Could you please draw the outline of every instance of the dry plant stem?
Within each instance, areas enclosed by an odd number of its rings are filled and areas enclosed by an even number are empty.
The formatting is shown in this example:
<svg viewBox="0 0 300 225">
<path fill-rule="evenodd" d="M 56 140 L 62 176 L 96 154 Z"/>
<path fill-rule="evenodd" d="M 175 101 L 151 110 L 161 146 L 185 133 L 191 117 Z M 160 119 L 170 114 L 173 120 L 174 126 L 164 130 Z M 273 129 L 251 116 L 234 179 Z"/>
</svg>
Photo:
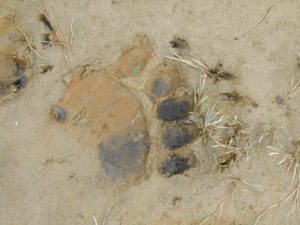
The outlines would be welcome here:
<svg viewBox="0 0 300 225">
<path fill-rule="evenodd" d="M 110 204 L 107 209 L 105 213 L 104 217 L 102 221 L 102 225 L 105 225 L 109 216 L 109 215 L 114 207 L 114 204 Z"/>
<path fill-rule="evenodd" d="M 73 45 L 74 31 L 74 20 L 72 17 L 71 24 L 71 32 L 70 43 L 71 47 Z"/>
<path fill-rule="evenodd" d="M 95 216 L 93 216 L 93 218 L 95 225 L 98 225 L 97 221 Z"/>
<path fill-rule="evenodd" d="M 144 90 L 144 88 L 148 80 L 148 78 L 146 78 L 143 82 L 139 88 L 140 90 Z"/>
<path fill-rule="evenodd" d="M 41 43 L 47 44 L 52 45 L 50 44 L 57 45 L 58 45 L 66 47 L 68 49 L 70 49 L 70 46 L 62 42 L 58 42 L 48 41 L 41 41 Z"/>
<path fill-rule="evenodd" d="M 166 56 L 166 58 L 181 62 L 191 66 L 191 67 L 195 68 L 200 69 L 203 74 L 209 74 L 209 66 L 201 59 L 202 62 L 199 61 L 192 57 L 191 60 L 188 60 L 184 58 L 184 57 L 180 55 L 175 51 L 172 48 L 168 42 L 167 45 L 168 48 L 175 57 L 171 56 Z"/>
<path fill-rule="evenodd" d="M 201 93 L 202 94 L 197 94 L 197 92 L 200 93 L 198 88 L 198 90 L 194 91 L 194 100 L 196 104 L 195 110 L 191 114 L 195 115 L 195 122 L 201 126 L 202 130 L 201 135 L 207 137 L 207 138 L 216 139 L 213 135 L 214 131 L 223 127 L 224 127 L 224 117 L 222 114 L 222 110 L 218 111 L 215 104 L 211 107 L 208 106 L 209 102 L 207 101 L 208 97 L 208 96 L 207 92 Z"/>
<path fill-rule="evenodd" d="M 205 75 L 201 75 L 199 81 L 198 85 L 197 87 L 193 87 L 194 106 L 194 112 L 199 112 L 200 110 L 200 105 L 204 103 L 207 100 L 208 96 L 208 91 L 205 90 L 206 78 L 208 77 Z"/>
<path fill-rule="evenodd" d="M 180 56 L 178 57 L 177 55 L 177 58 L 169 56 L 167 56 L 165 57 L 176 61 L 177 61 L 188 64 L 189 65 L 195 68 L 197 68 L 201 70 L 204 74 L 207 74 L 208 72 L 208 68 L 198 64 L 194 64 L 194 63 L 185 59 Z M 192 60 L 196 61 L 195 59 Z"/>
<path fill-rule="evenodd" d="M 215 217 L 221 218 L 219 217 L 221 216 L 223 207 L 228 197 L 229 196 L 226 196 L 222 198 L 221 202 L 218 206 L 216 210 L 204 219 L 199 225 L 203 225 L 205 224 Z M 233 190 L 235 186 L 232 184 L 236 182 L 236 180 L 232 180 L 230 181 L 229 181 L 227 185 L 229 186 L 228 191 L 231 197 L 231 201 L 233 204 L 233 198 L 234 190 Z"/>
<path fill-rule="evenodd" d="M 288 171 L 293 164 L 294 164 L 294 171 L 293 169 L 294 173 L 293 171 L 292 183 L 293 183 L 296 176 L 297 171 L 299 176 L 300 175 L 299 172 L 299 159 L 297 158 L 293 158 L 291 161 L 289 166 L 288 169 Z"/>
<path fill-rule="evenodd" d="M 240 182 L 246 185 L 251 187 L 262 188 L 263 186 L 262 185 L 252 184 L 245 180 L 239 179 Z"/>
<path fill-rule="evenodd" d="M 229 196 L 231 197 L 231 201 L 232 205 L 233 205 L 235 189 L 238 189 L 237 184 L 240 183 L 247 186 L 248 187 L 253 188 L 262 187 L 262 186 L 249 183 L 249 182 L 244 180 L 240 178 L 235 176 L 231 176 L 230 180 L 226 180 L 228 189 L 227 192 L 228 195 L 224 197 L 223 198 L 221 202 L 215 211 L 206 218 L 200 225 L 202 225 L 206 223 L 216 216 L 220 217 L 222 212 L 223 207 L 225 203 Z M 239 188 L 239 189 L 243 191 L 243 189 Z"/>
<path fill-rule="evenodd" d="M 217 127 L 221 123 L 223 122 L 223 115 L 221 115 L 221 111 L 215 111 L 215 109 L 216 105 L 213 105 L 211 109 L 208 109 L 208 110 L 205 117 L 204 125 L 204 129 L 203 133 L 204 133 L 209 129 L 213 127 Z"/>
<path fill-rule="evenodd" d="M 193 89 L 194 103 L 194 112 L 195 112 L 200 109 L 200 105 L 204 103 L 207 100 L 208 96 L 208 91 L 205 90 L 206 78 L 208 77 L 205 75 L 201 75 L 200 78 L 198 87 L 194 87 Z"/>
<path fill-rule="evenodd" d="M 67 64 L 68 68 L 70 68 L 70 60 L 71 62 L 70 56 L 70 52 L 68 52 L 66 47 L 64 46 L 63 50 L 65 61 Z"/>
<path fill-rule="evenodd" d="M 134 124 L 137 118 L 140 111 L 140 109 L 138 109 L 135 114 L 131 122 L 131 124 Z"/>
<path fill-rule="evenodd" d="M 225 144 L 221 143 L 222 139 L 221 137 L 215 136 L 210 135 L 210 138 L 217 144 L 210 146 L 213 148 L 223 148 L 227 151 L 215 156 L 218 157 L 224 156 L 231 153 L 235 153 L 237 156 L 239 153 L 239 151 L 244 151 L 242 152 L 246 154 L 247 162 L 249 159 L 249 152 L 252 148 L 253 144 L 250 139 L 250 136 L 249 136 L 252 132 L 244 130 L 239 130 L 235 135 L 234 137 L 231 137 L 229 141 Z M 237 117 L 235 117 L 234 120 L 229 127 L 223 126 L 218 126 L 216 129 L 236 128 L 237 124 L 241 124 L 237 121 Z M 240 138 L 242 138 L 242 143 L 240 139 Z"/>
<path fill-rule="evenodd" d="M 75 126 L 79 124 L 88 120 L 89 119 L 85 119 L 85 117 L 87 112 L 86 108 L 84 108 L 70 120 L 67 125 L 67 128 L 70 128 L 71 126 Z"/>
<path fill-rule="evenodd" d="M 58 157 L 54 157 L 53 155 L 48 159 L 45 161 L 44 165 L 50 164 L 53 163 L 63 163 L 68 162 L 67 157 L 68 159 L 71 155 L 72 157 L 72 154 L 68 155 Z"/>
<path fill-rule="evenodd" d="M 194 111 L 190 113 L 192 114 L 196 114 L 198 113 L 201 117 L 201 112 L 198 111 L 201 111 L 200 106 L 205 104 L 204 103 L 206 100 L 207 102 L 208 96 L 207 92 L 203 94 L 199 95 L 199 93 L 198 95 L 195 89 L 193 94 L 194 96 Z"/>
<path fill-rule="evenodd" d="M 235 40 L 239 40 L 241 38 L 245 36 L 252 31 L 258 26 L 264 22 L 264 21 L 267 17 L 270 12 L 274 6 L 282 1 L 283 0 L 280 0 L 276 2 L 268 8 L 264 15 L 259 21 L 257 24 L 256 24 L 251 28 L 242 34 L 234 38 Z"/>
<path fill-rule="evenodd" d="M 212 219 L 217 216 L 219 219 L 220 217 L 222 212 L 223 206 L 225 202 L 227 197 L 225 197 L 218 206 L 216 210 L 211 214 L 203 221 L 202 222 L 200 225 L 203 225 Z"/>
<path fill-rule="evenodd" d="M 300 175 L 298 178 L 298 182 L 296 188 L 285 198 L 277 203 L 274 204 L 264 210 L 254 221 L 255 222 L 249 223 L 252 225 L 257 225 L 266 214 L 276 207 L 281 206 L 294 196 L 294 200 L 293 205 L 291 209 L 287 215 L 289 216 L 290 215 L 293 213 L 294 214 L 296 207 L 297 207 L 299 194 L 300 188 Z"/>
<path fill-rule="evenodd" d="M 74 154 L 62 154 L 57 156 L 51 155 L 50 155 L 48 159 L 44 160 L 46 161 L 42 163 L 43 166 L 38 169 L 40 170 L 44 168 L 52 166 L 56 163 L 66 163 L 71 161 L 70 157 L 74 156 Z"/>
<path fill-rule="evenodd" d="M 288 100 L 295 96 L 297 93 L 299 89 L 300 85 L 300 80 L 296 81 L 294 76 L 293 76 L 290 83 L 290 90 L 284 100 L 284 104 L 286 104 Z"/>
<path fill-rule="evenodd" d="M 83 16 L 87 8 L 91 1 L 92 0 L 87 0 L 87 1 L 80 15 L 77 19 L 72 18 L 71 20 L 70 31 L 71 32 L 70 39 L 70 46 L 73 46 L 73 42 L 74 36 L 77 20 L 80 20 Z M 66 47 L 64 49 L 64 56 L 68 66 L 70 69 L 70 60 L 71 62 L 70 53 L 70 48 L 68 53 Z"/>
<path fill-rule="evenodd" d="M 298 149 L 296 149 L 293 151 L 288 153 L 284 153 L 283 149 L 285 148 L 282 145 L 278 144 L 277 147 L 269 146 L 266 147 L 274 151 L 268 154 L 269 156 L 278 155 L 283 155 L 283 158 L 276 164 L 281 165 L 287 161 L 288 163 L 287 171 L 289 171 L 293 166 L 293 174 L 291 183 L 293 183 L 298 172 L 298 176 L 300 176 L 300 153 Z"/>
<path fill-rule="evenodd" d="M 241 150 L 241 148 L 231 146 L 232 142 L 232 139 L 230 140 L 228 145 L 225 145 L 221 143 L 215 138 L 211 136 L 211 139 L 216 142 L 216 145 L 210 146 L 213 148 L 221 147 L 227 149 L 237 150 Z M 226 154 L 227 154 L 231 152 L 235 152 L 233 151 L 229 151 L 224 153 L 221 155 Z"/>
<path fill-rule="evenodd" d="M 106 210 L 103 218 L 102 221 L 101 225 L 105 225 L 109 216 L 111 212 L 114 208 L 116 205 L 120 205 L 116 203 L 118 203 L 118 202 L 120 199 L 122 195 L 122 194 L 119 195 L 117 199 L 113 200 L 113 194 L 115 191 L 119 186 L 116 184 L 115 183 L 111 190 L 111 193 L 109 197 L 110 198 L 106 208 Z"/>
<path fill-rule="evenodd" d="M 262 134 L 259 139 L 258 143 L 261 144 L 263 140 L 264 139 L 268 136 L 272 135 L 270 136 L 273 138 L 273 142 L 277 143 L 276 142 L 276 139 L 275 132 L 281 129 L 285 129 L 287 127 L 279 127 L 277 128 L 272 128 L 269 130 L 264 132 L 267 132 L 263 134 Z"/>
<path fill-rule="evenodd" d="M 34 49 L 30 43 L 28 35 L 27 35 L 25 31 L 24 33 L 24 30 L 19 27 L 17 27 L 18 31 L 22 33 L 26 40 L 28 46 L 30 50 L 30 51 L 34 52 L 37 56 L 51 64 L 51 61 L 48 59 L 42 56 Z"/>
<path fill-rule="evenodd" d="M 71 23 L 71 35 L 70 40 L 71 46 L 73 45 L 73 41 L 75 30 L 76 21 L 81 19 L 83 16 L 85 12 L 91 1 L 92 0 L 87 0 L 84 6 L 82 11 L 81 12 L 80 17 L 79 15 L 78 19 L 76 19 L 72 18 Z"/>
</svg>

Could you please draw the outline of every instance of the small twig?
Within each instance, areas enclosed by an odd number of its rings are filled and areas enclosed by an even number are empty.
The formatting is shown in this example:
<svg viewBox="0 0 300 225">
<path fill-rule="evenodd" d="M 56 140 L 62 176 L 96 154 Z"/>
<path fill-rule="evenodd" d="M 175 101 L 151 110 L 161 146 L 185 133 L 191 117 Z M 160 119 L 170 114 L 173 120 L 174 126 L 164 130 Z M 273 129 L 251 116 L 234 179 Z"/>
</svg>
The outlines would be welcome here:
<svg viewBox="0 0 300 225">
<path fill-rule="evenodd" d="M 280 205 L 280 203 L 277 203 L 273 205 L 264 210 L 256 219 L 254 222 L 256 222 L 252 225 L 257 225 L 262 218 L 263 217 L 272 209 Z"/>
<path fill-rule="evenodd" d="M 68 129 L 71 126 L 75 126 L 84 121 L 86 121 L 88 120 L 83 118 L 85 117 L 87 112 L 86 108 L 84 108 L 77 114 L 68 122 L 67 127 Z"/>
<path fill-rule="evenodd" d="M 73 43 L 74 31 L 74 20 L 72 17 L 71 24 L 71 33 L 70 44 L 72 47 Z"/>
<path fill-rule="evenodd" d="M 43 43 L 51 45 L 53 44 L 54 45 L 60 45 L 65 47 L 69 49 L 72 48 L 70 46 L 62 42 L 47 41 L 41 41 L 41 43 Z"/>
<path fill-rule="evenodd" d="M 237 36 L 233 39 L 238 40 L 241 38 L 245 36 L 252 31 L 258 26 L 263 23 L 265 19 L 266 19 L 268 15 L 275 5 L 281 2 L 283 0 L 280 0 L 276 2 L 267 9 L 264 15 L 257 24 L 256 24 L 248 30 L 242 34 L 238 36 Z"/>
<path fill-rule="evenodd" d="M 140 109 L 138 109 L 135 114 L 131 122 L 131 124 L 134 124 L 137 118 L 140 111 Z"/>
</svg>

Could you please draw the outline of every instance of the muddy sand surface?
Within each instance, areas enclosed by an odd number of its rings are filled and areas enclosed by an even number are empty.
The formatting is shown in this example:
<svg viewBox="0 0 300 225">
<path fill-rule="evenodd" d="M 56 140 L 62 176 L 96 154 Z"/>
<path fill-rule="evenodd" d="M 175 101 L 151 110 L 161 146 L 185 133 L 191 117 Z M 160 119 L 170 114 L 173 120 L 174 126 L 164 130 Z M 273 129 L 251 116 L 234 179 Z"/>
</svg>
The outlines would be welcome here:
<svg viewBox="0 0 300 225">
<path fill-rule="evenodd" d="M 300 54 L 300 0 L 235 1 L 201 0 L 101 0 L 53 1 L 33 0 L 0 0 L 0 224 L 57 225 L 93 225 L 197 225 L 208 224 L 215 225 L 300 224 L 300 209 L 298 205 L 300 190 L 300 104 Z"/>
</svg>

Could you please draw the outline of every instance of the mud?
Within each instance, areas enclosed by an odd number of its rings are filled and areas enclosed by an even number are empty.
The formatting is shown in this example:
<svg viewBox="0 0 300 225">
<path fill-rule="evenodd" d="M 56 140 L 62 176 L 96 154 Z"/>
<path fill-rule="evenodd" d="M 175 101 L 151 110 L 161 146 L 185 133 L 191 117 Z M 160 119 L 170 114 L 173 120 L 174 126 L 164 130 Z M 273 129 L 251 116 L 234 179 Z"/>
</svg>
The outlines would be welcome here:
<svg viewBox="0 0 300 225">
<path fill-rule="evenodd" d="M 137 177 L 145 174 L 145 165 L 147 156 L 149 151 L 149 147 L 148 138 L 145 134 L 140 134 L 133 132 L 128 133 L 130 134 L 125 134 L 113 135 L 104 143 L 100 143 L 99 148 L 99 158 L 103 167 L 104 167 L 106 173 L 114 180 L 130 176 L 134 176 Z"/>
<path fill-rule="evenodd" d="M 148 37 L 144 36 L 140 36 L 136 37 L 136 39 L 132 45 L 127 46 L 123 49 L 121 54 L 118 59 L 114 67 L 114 75 L 119 78 L 123 77 L 134 76 L 138 76 L 145 68 L 149 60 L 153 53 L 153 49 L 152 44 Z"/>
<path fill-rule="evenodd" d="M 185 170 L 189 169 L 188 163 L 188 159 L 183 157 L 175 156 L 171 156 L 171 158 L 166 160 L 162 163 L 161 172 L 162 174 L 170 176 L 183 173 Z"/>
<path fill-rule="evenodd" d="M 168 157 L 170 158 L 164 159 L 161 163 L 160 171 L 163 175 L 170 176 L 171 176 L 184 173 L 185 171 L 194 167 L 195 167 L 196 163 L 196 158 L 192 152 L 184 151 L 183 151 L 176 154 L 172 154 Z"/>
<path fill-rule="evenodd" d="M 150 72 L 149 78 L 147 82 L 145 87 L 146 93 L 148 96 L 152 101 L 156 101 L 161 98 L 164 97 L 175 94 L 177 89 L 180 87 L 185 87 L 186 83 L 184 76 L 180 70 L 179 71 L 178 65 L 177 65 L 170 61 L 167 61 L 163 63 L 158 65 L 157 65 L 155 69 Z"/>
<path fill-rule="evenodd" d="M 76 130 L 76 133 L 82 135 L 82 139 L 88 141 L 88 144 L 99 148 L 99 157 L 101 165 L 107 175 L 114 180 L 130 176 L 139 176 L 145 174 L 145 166 L 146 160 L 149 150 L 149 142 L 146 119 L 144 115 L 142 106 L 138 99 L 132 94 L 130 90 L 115 77 L 104 69 L 87 71 L 86 69 L 87 65 L 83 65 L 78 68 L 70 75 L 71 79 L 65 92 L 62 98 L 52 110 L 52 115 L 59 121 L 65 121 L 65 124 L 68 129 Z M 121 54 L 116 63 L 115 67 L 120 72 L 119 75 L 126 76 L 125 71 L 130 71 L 135 65 L 140 64 L 139 72 L 142 71 L 149 57 L 148 41 L 146 37 L 139 37 L 135 44 L 129 46 Z"/>
<path fill-rule="evenodd" d="M 164 145 L 167 149 L 173 150 L 181 147 L 187 144 L 192 142 L 197 136 L 199 132 L 198 128 L 196 126 L 192 125 L 182 125 L 166 124 L 163 129 L 162 137 L 162 141 Z"/>
<path fill-rule="evenodd" d="M 172 121 L 184 119 L 188 117 L 193 108 L 193 102 L 191 97 L 187 96 L 182 96 L 184 97 L 177 98 L 173 98 L 167 99 L 159 103 L 157 107 L 157 115 L 158 119 L 165 121 Z"/>
</svg>

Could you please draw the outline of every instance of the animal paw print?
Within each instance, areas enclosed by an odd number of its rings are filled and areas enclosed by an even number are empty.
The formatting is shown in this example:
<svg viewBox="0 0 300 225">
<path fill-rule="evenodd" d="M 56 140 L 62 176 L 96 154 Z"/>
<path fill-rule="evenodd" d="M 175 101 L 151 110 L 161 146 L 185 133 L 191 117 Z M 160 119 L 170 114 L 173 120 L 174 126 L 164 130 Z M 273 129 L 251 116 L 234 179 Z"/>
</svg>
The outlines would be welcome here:
<svg viewBox="0 0 300 225">
<path fill-rule="evenodd" d="M 149 134 L 149 123 L 155 121 L 159 122 L 159 131 L 156 136 L 163 151 L 167 153 L 158 169 L 161 173 L 169 176 L 182 173 L 195 165 L 195 158 L 190 152 L 183 150 L 186 145 L 194 141 L 199 133 L 198 126 L 185 122 L 194 106 L 193 96 L 186 93 L 178 94 L 179 90 L 186 86 L 186 81 L 177 64 L 167 61 L 159 64 L 147 74 L 147 82 L 143 85 L 145 96 L 151 104 L 152 109 L 148 110 L 143 101 L 137 98 L 132 89 L 124 81 L 133 77 L 139 77 L 144 71 L 153 54 L 153 45 L 147 36 L 138 36 L 134 42 L 123 50 L 116 63 L 112 67 L 99 69 L 95 62 L 89 62 L 82 65 L 73 71 L 69 77 L 68 85 L 62 98 L 52 109 L 52 116 L 59 122 L 76 131 L 82 142 L 87 143 L 98 149 L 101 166 L 106 175 L 113 180 L 130 177 L 138 177 L 146 174 L 146 165 L 149 153 L 153 144 L 152 138 Z"/>
</svg>

